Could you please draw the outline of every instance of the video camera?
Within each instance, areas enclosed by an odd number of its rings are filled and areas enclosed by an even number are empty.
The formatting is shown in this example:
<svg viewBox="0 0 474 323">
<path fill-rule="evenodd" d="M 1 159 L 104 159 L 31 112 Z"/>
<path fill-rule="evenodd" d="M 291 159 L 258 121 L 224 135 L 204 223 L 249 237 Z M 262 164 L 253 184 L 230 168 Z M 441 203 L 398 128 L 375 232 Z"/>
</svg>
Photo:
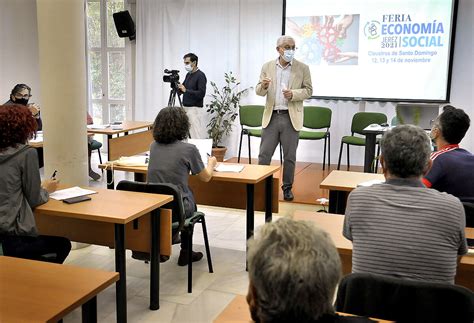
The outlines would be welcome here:
<svg viewBox="0 0 474 323">
<path fill-rule="evenodd" d="M 171 88 L 177 88 L 177 84 L 179 83 L 179 70 L 171 70 L 165 69 L 164 72 L 165 73 L 170 75 L 163 75 L 163 81 L 166 82 L 170 83 Z"/>
</svg>

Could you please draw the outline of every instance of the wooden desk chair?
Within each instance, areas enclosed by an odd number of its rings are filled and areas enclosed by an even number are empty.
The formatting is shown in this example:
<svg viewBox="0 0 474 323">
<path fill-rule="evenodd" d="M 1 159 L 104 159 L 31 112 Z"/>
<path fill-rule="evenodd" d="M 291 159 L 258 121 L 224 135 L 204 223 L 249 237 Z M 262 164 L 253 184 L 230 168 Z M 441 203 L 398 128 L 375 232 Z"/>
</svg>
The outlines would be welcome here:
<svg viewBox="0 0 474 323">
<path fill-rule="evenodd" d="M 361 146 L 365 146 L 365 137 L 357 136 L 355 134 L 363 135 L 362 130 L 371 124 L 381 124 L 387 122 L 387 117 L 384 113 L 368 112 L 359 112 L 354 115 L 352 120 L 351 127 L 351 135 L 345 136 L 342 137 L 338 162 L 337 170 L 341 169 L 340 168 L 342 153 L 344 144 L 348 145 L 347 146 L 347 170 L 350 170 L 349 145 Z"/>
<path fill-rule="evenodd" d="M 332 113 L 331 109 L 325 107 L 309 106 L 305 106 L 304 109 L 304 114 L 303 127 L 312 130 L 325 129 L 325 131 L 305 131 L 303 128 L 299 133 L 299 139 L 306 140 L 319 140 L 324 139 L 323 166 L 323 171 L 325 168 L 326 149 L 327 149 L 328 159 L 328 170 L 330 166 L 330 134 L 329 129 L 331 125 L 331 121 Z"/>
<path fill-rule="evenodd" d="M 181 193 L 174 185 L 165 183 L 146 183 L 123 180 L 117 184 L 117 190 L 135 191 L 138 192 L 171 195 L 173 196 L 173 201 L 161 207 L 170 208 L 172 211 L 172 227 L 173 231 L 179 231 L 188 235 L 188 273 L 188 293 L 192 293 L 192 243 L 194 227 L 195 223 L 201 223 L 202 227 L 208 264 L 209 272 L 213 274 L 213 269 L 208 238 L 204 213 L 198 211 L 194 212 L 193 216 L 189 218 L 185 218 L 185 211 Z"/>
<path fill-rule="evenodd" d="M 264 110 L 264 106 L 260 105 L 245 105 L 239 107 L 239 116 L 241 127 L 240 141 L 239 146 L 238 159 L 238 163 L 240 163 L 241 150 L 242 146 L 243 136 L 247 134 L 248 140 L 249 165 L 251 163 L 251 152 L 250 137 L 257 137 L 261 138 L 262 132 L 262 121 Z M 282 165 L 282 149 L 280 146 L 280 161 Z"/>
<path fill-rule="evenodd" d="M 350 274 L 343 278 L 339 286 L 335 307 L 337 311 L 345 312 L 363 316 L 377 317 L 382 319 L 393 320 L 399 323 L 408 322 L 444 323 L 448 322 L 467 323 L 472 323 L 474 318 L 474 294 L 466 288 L 456 285 L 416 281 L 366 273 L 362 274 Z"/>
</svg>

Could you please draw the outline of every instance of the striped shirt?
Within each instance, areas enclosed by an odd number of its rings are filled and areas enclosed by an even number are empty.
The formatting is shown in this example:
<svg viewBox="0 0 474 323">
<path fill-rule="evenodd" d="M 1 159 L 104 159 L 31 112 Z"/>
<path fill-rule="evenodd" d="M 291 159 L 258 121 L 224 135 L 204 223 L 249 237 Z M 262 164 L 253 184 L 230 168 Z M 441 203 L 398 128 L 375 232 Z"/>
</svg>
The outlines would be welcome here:
<svg viewBox="0 0 474 323">
<path fill-rule="evenodd" d="M 357 188 L 349 195 L 343 231 L 343 235 L 353 242 L 352 271 L 356 273 L 365 272 L 392 276 L 409 279 L 448 283 L 454 283 L 458 255 L 466 254 L 467 250 L 465 235 L 465 218 L 463 206 L 458 199 L 451 195 L 426 188 L 422 184 L 420 180 L 406 179 L 389 179 L 386 183 Z"/>
</svg>

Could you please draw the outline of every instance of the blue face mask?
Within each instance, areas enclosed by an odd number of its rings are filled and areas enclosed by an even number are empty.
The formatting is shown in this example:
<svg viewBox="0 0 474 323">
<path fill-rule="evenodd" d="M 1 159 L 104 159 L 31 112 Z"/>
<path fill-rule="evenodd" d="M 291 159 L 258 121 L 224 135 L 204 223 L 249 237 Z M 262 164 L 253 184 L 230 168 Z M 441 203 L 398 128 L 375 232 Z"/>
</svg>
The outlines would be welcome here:
<svg viewBox="0 0 474 323">
<path fill-rule="evenodd" d="M 290 62 L 293 60 L 295 51 L 293 50 L 284 50 L 283 56 L 282 57 L 285 61 L 289 63 Z"/>
<path fill-rule="evenodd" d="M 187 72 L 191 72 L 193 69 L 192 65 L 191 64 L 187 64 L 185 65 L 185 69 Z"/>
</svg>

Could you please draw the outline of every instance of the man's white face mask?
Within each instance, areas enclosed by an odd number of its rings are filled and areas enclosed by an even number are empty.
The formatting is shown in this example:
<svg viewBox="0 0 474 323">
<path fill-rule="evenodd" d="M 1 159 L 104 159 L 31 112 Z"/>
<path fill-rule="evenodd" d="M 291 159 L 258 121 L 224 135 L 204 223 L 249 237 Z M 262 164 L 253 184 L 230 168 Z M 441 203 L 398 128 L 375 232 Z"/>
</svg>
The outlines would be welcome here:
<svg viewBox="0 0 474 323">
<path fill-rule="evenodd" d="M 187 72 L 191 72 L 193 69 L 192 63 L 188 64 L 185 64 L 185 69 Z"/>
<path fill-rule="evenodd" d="M 284 50 L 284 52 L 282 58 L 287 62 L 291 62 L 293 60 L 295 51 L 291 49 L 287 50 Z"/>
</svg>

